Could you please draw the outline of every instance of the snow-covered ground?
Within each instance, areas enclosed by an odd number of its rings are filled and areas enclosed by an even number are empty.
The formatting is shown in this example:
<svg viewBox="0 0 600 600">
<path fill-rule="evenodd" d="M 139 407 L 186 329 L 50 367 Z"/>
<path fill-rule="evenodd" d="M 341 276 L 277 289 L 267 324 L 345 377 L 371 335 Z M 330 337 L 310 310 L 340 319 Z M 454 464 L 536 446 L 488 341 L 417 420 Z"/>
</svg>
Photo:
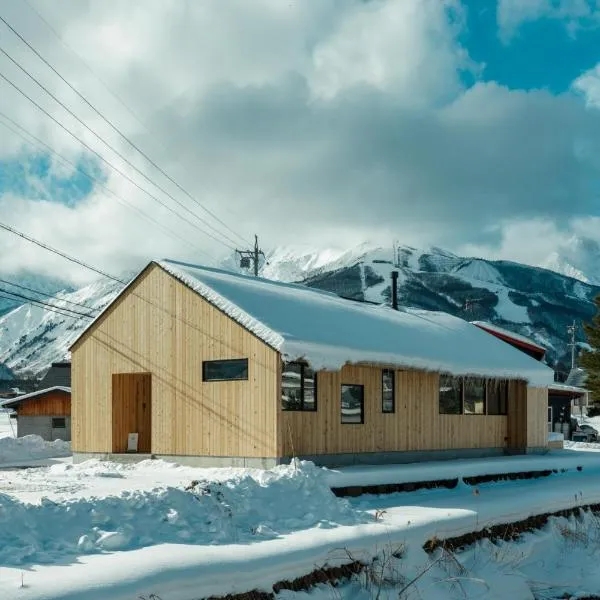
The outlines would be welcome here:
<svg viewBox="0 0 600 600">
<path fill-rule="evenodd" d="M 495 467 L 497 472 L 527 468 L 569 469 L 546 478 L 485 484 L 474 488 L 461 483 L 453 490 L 441 489 L 382 496 L 363 496 L 350 501 L 334 497 L 329 488 L 332 481 L 378 481 L 399 477 L 399 468 L 409 473 L 411 467 L 327 471 L 306 463 L 266 471 L 245 469 L 195 469 L 152 460 L 132 465 L 93 461 L 77 465 L 61 464 L 39 469 L 0 472 L 0 596 L 17 600 L 125 600 L 155 594 L 164 600 L 184 600 L 268 588 L 277 581 L 303 576 L 321 566 L 347 563 L 350 555 L 363 559 L 384 554 L 386 549 L 402 547 L 402 558 L 396 566 L 409 578 L 418 574 L 429 562 L 421 546 L 427 539 L 454 537 L 500 523 L 513 522 L 533 515 L 600 501 L 600 458 L 597 453 L 564 451 L 543 456 L 437 463 L 445 478 L 453 468 L 455 475 L 482 474 Z M 534 564 L 548 540 L 542 532 L 521 545 L 475 550 L 470 578 L 483 577 L 483 587 L 502 578 L 503 596 L 486 595 L 473 583 L 481 598 L 528 598 L 522 592 L 536 570 L 513 577 L 508 571 Z M 431 578 L 439 576 L 441 563 L 421 582 L 428 584 L 419 592 L 424 600 L 454 597 L 442 594 Z M 548 561 L 536 571 L 542 582 L 561 548 L 548 552 Z M 350 585 L 343 587 L 351 596 L 356 590 Z M 510 560 L 497 562 L 493 552 Z M 559 542 L 570 541 L 566 533 Z M 596 530 L 589 525 L 588 536 Z"/>
</svg>

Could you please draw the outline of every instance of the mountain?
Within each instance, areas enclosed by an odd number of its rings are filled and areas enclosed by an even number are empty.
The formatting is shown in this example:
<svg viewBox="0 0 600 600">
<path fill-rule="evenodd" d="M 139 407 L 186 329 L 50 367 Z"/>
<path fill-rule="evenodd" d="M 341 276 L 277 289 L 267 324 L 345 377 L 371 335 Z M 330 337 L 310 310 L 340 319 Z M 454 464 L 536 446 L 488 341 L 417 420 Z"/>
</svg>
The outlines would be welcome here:
<svg viewBox="0 0 600 600">
<path fill-rule="evenodd" d="M 9 368 L 12 372 L 21 376 L 32 375 L 38 376 L 48 369 L 52 362 L 63 359 L 67 356 L 69 346 L 90 322 L 90 318 L 68 316 L 40 306 L 26 303 L 0 317 L 0 363 Z M 58 309 L 94 315 L 112 301 L 123 286 L 110 280 L 101 280 L 72 292 L 60 292 L 47 301 Z"/>
<path fill-rule="evenodd" d="M 573 236 L 562 244 L 541 263 L 540 266 L 594 285 L 600 285 L 600 244 L 596 241 L 586 237 Z"/>
<path fill-rule="evenodd" d="M 563 372 L 567 372 L 568 342 L 567 326 L 575 320 L 578 324 L 577 336 L 581 346 L 584 340 L 581 324 L 590 320 L 595 313 L 593 298 L 600 293 L 600 287 L 550 270 L 507 261 L 493 261 L 477 258 L 461 257 L 439 248 L 423 250 L 405 246 L 387 249 L 367 244 L 343 250 L 321 250 L 305 247 L 283 247 L 270 252 L 261 268 L 261 275 L 276 280 L 301 282 L 306 285 L 330 291 L 351 299 L 380 303 L 390 303 L 391 271 L 399 271 L 399 300 L 401 305 L 450 313 L 467 320 L 488 321 L 530 338 L 547 348 L 548 363 Z M 26 304 L 0 317 L 0 363 L 4 363 L 19 376 L 26 372 L 41 374 L 54 361 L 64 357 L 70 344 L 89 323 L 89 319 L 69 317 Z M 61 292 L 51 301 L 56 306 L 82 311 L 86 309 L 68 302 L 82 304 L 95 314 L 116 296 L 122 286 L 113 282 L 99 281 L 74 292 Z M 243 272 L 232 256 L 224 264 L 225 268 Z"/>
<path fill-rule="evenodd" d="M 8 312 L 23 303 L 24 299 L 16 295 L 38 298 L 44 300 L 46 296 L 31 293 L 27 288 L 34 289 L 45 294 L 53 295 L 61 291 L 69 292 L 74 291 L 73 287 L 65 281 L 59 278 L 25 272 L 13 275 L 2 275 L 0 285 L 0 316 Z"/>
</svg>

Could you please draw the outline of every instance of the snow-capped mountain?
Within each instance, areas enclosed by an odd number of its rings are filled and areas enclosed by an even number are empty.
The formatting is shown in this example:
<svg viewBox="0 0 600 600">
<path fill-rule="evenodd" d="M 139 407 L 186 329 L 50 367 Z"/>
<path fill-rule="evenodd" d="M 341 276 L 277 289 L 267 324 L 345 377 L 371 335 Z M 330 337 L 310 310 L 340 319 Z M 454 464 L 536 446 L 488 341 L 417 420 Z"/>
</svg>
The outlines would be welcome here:
<svg viewBox="0 0 600 600">
<path fill-rule="evenodd" d="M 578 337 L 583 342 L 581 323 L 589 321 L 595 314 L 593 299 L 600 291 L 600 287 L 544 269 L 511 262 L 462 257 L 439 248 L 424 250 L 403 246 L 382 248 L 369 244 L 363 244 L 354 248 L 321 250 L 299 247 L 283 247 L 270 252 L 261 268 L 261 275 L 270 279 L 301 282 L 309 286 L 327 290 L 352 299 L 379 303 L 390 302 L 391 271 L 399 270 L 399 301 L 405 306 L 444 311 L 468 320 L 489 321 L 531 338 L 546 348 L 549 363 L 563 371 L 567 370 L 568 340 L 567 327 L 574 320 L 579 324 Z M 43 373 L 52 362 L 64 358 L 70 344 L 90 322 L 89 318 L 68 316 L 25 304 L 0 317 L 0 361 L 18 375 Z M 113 282 L 99 281 L 74 292 L 57 294 L 50 302 L 57 307 L 95 315 L 117 295 L 122 286 Z M 223 266 L 232 270 L 242 271 L 232 256 Z"/>
<path fill-rule="evenodd" d="M 47 370 L 52 362 L 63 359 L 67 356 L 69 346 L 91 321 L 90 317 L 76 316 L 75 312 L 95 317 L 118 293 L 123 285 L 109 280 L 103 280 L 91 284 L 73 292 L 61 292 L 46 301 L 62 313 L 36 305 L 26 303 L 0 317 L 0 363 L 21 376 L 38 375 Z"/>
<path fill-rule="evenodd" d="M 29 273 L 22 273 L 18 275 L 2 275 L 0 285 L 0 315 L 2 315 L 23 303 L 23 299 L 18 296 L 35 297 L 44 300 L 45 296 L 38 294 L 32 294 L 27 288 L 36 290 L 45 294 L 53 295 L 61 291 L 69 292 L 75 290 L 72 286 L 59 278 Z"/>
<path fill-rule="evenodd" d="M 585 237 L 572 236 L 566 243 L 560 245 L 557 250 L 549 255 L 540 265 L 540 266 L 594 285 L 600 285 L 600 244 L 595 240 Z"/>
</svg>

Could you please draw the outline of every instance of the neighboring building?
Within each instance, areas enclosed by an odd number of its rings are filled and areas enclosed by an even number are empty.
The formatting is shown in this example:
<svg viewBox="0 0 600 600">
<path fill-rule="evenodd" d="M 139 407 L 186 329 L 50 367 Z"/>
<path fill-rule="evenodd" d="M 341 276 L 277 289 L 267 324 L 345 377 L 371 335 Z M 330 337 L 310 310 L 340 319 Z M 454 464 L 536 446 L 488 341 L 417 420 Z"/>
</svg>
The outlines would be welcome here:
<svg viewBox="0 0 600 600">
<path fill-rule="evenodd" d="M 72 378 L 73 452 L 76 460 L 92 456 L 111 457 L 129 452 L 203 465 L 271 466 L 297 456 L 325 464 L 396 462 L 538 451 L 546 447 L 547 386 L 553 382 L 552 370 L 460 319 L 445 314 L 362 304 L 304 286 L 280 283 L 172 261 L 151 262 L 96 319 L 72 346 Z"/>
<path fill-rule="evenodd" d="M 45 389 L 58 386 L 59 387 L 71 387 L 71 363 L 67 361 L 63 361 L 61 362 L 54 362 L 41 380 L 38 386 L 39 389 Z"/>
<path fill-rule="evenodd" d="M 502 340 L 517 349 L 527 354 L 538 361 L 543 361 L 546 352 L 546 349 L 530 339 L 490 323 L 479 321 L 473 321 L 472 324 Z"/>
<path fill-rule="evenodd" d="M 34 434 L 41 436 L 44 440 L 52 441 L 58 439 L 70 441 L 71 437 L 71 391 L 69 387 L 56 386 L 40 390 L 1 402 L 0 407 L 12 409 L 16 412 L 17 428 L 17 437 Z"/>
</svg>

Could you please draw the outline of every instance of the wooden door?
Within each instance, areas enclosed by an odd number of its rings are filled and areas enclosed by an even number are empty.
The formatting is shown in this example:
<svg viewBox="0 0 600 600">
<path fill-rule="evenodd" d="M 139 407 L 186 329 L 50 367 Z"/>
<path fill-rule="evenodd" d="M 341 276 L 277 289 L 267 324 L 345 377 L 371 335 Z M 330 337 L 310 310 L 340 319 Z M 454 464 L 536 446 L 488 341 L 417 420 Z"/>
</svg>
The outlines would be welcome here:
<svg viewBox="0 0 600 600">
<path fill-rule="evenodd" d="M 138 453 L 151 453 L 151 373 L 121 373 L 112 375 L 112 429 L 113 437 L 112 448 L 114 453 L 127 453 L 128 434 L 133 433 L 138 433 Z"/>
</svg>

